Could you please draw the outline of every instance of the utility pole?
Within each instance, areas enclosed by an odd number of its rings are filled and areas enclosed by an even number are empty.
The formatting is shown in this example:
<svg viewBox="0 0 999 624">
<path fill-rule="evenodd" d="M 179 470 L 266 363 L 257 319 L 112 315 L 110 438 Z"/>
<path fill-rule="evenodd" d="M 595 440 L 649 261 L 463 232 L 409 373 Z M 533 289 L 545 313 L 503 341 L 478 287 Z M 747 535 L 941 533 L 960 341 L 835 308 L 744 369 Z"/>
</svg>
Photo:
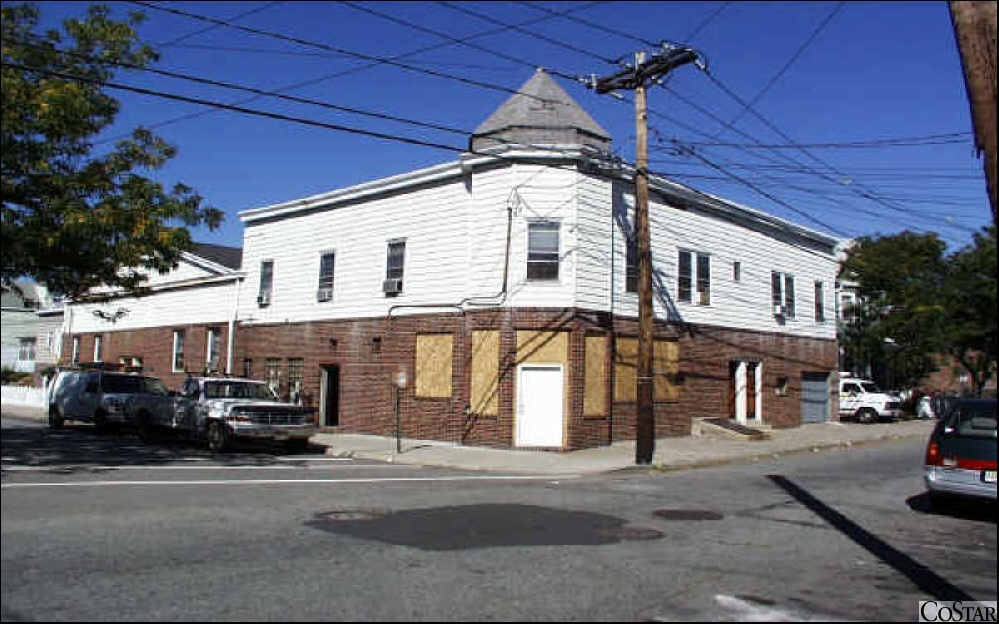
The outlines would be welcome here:
<svg viewBox="0 0 999 624">
<path fill-rule="evenodd" d="M 594 77 L 589 86 L 601 94 L 621 89 L 633 89 L 635 94 L 636 138 L 635 183 L 635 201 L 636 205 L 635 230 L 638 246 L 638 281 L 639 315 L 638 361 L 637 365 L 636 464 L 643 465 L 652 464 L 655 436 L 653 400 L 653 327 L 652 264 L 648 207 L 648 179 L 647 106 L 646 87 L 649 82 L 657 82 L 671 70 L 683 64 L 700 61 L 695 51 L 685 47 L 677 47 L 663 43 L 661 52 L 653 55 L 647 61 L 645 51 L 636 52 L 634 65 L 612 75 L 598 79 Z"/>
<path fill-rule="evenodd" d="M 967 93 L 971 110 L 975 137 L 975 145 L 979 158 L 985 152 L 984 169 L 994 225 L 997 219 L 997 137 L 997 20 L 996 3 L 992 1 L 952 1 L 949 3 L 952 22 L 961 59 Z"/>
</svg>

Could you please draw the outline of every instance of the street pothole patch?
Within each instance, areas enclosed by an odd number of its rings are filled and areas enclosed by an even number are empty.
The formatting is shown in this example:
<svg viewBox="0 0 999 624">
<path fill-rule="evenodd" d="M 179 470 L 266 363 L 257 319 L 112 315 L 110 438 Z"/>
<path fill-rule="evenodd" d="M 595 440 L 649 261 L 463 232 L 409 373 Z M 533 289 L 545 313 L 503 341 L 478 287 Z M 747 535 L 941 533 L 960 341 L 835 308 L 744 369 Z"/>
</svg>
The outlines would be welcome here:
<svg viewBox="0 0 999 624">
<path fill-rule="evenodd" d="M 385 516 L 389 513 L 388 510 L 368 508 L 365 509 L 360 508 L 356 509 L 342 509 L 316 513 L 315 516 L 315 521 L 320 522 L 348 522 L 355 521 L 376 520 Z"/>
<path fill-rule="evenodd" d="M 715 521 L 724 519 L 724 514 L 712 510 L 690 509 L 658 509 L 653 512 L 653 515 L 661 519 L 672 521 Z"/>
</svg>

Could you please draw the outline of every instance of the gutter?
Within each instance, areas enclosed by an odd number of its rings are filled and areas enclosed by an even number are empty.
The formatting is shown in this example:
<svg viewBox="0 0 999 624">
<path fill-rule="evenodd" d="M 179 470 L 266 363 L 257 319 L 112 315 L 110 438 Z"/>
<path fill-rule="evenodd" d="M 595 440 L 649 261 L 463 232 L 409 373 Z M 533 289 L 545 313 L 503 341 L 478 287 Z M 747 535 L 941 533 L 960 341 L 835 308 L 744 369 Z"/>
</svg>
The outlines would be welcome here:
<svg viewBox="0 0 999 624">
<path fill-rule="evenodd" d="M 226 371 L 227 375 L 231 375 L 233 370 L 235 337 L 236 329 L 237 325 L 242 276 L 233 276 L 233 283 L 235 291 L 234 304 L 230 318 L 228 322 L 228 335 L 227 356 Z"/>
</svg>

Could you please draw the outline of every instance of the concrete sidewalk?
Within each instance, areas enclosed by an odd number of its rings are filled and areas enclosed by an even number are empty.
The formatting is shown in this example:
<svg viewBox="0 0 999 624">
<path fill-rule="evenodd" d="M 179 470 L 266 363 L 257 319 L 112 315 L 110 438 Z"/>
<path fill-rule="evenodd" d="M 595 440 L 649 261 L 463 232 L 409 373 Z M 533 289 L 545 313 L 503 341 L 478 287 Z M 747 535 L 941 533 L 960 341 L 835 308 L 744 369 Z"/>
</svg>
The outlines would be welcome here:
<svg viewBox="0 0 999 624">
<path fill-rule="evenodd" d="M 607 446 L 563 453 L 525 450 L 497 449 L 430 440 L 402 439 L 402 453 L 396 453 L 396 438 L 370 435 L 320 433 L 311 437 L 311 444 L 325 448 L 325 453 L 333 456 L 375 460 L 406 464 L 495 472 L 562 475 L 593 474 L 625 469 L 642 468 L 635 465 L 635 441 L 623 441 Z M 870 425 L 833 422 L 802 425 L 796 428 L 769 431 L 769 439 L 755 441 L 706 436 L 691 436 L 675 438 L 661 438 L 656 441 L 653 465 L 657 468 L 671 470 L 749 461 L 802 452 L 817 452 L 824 449 L 841 448 L 884 440 L 911 438 L 927 439 L 936 420 L 914 420 Z M 4 404 L 1 410 L 4 417 L 46 420 L 43 409 Z"/>
</svg>

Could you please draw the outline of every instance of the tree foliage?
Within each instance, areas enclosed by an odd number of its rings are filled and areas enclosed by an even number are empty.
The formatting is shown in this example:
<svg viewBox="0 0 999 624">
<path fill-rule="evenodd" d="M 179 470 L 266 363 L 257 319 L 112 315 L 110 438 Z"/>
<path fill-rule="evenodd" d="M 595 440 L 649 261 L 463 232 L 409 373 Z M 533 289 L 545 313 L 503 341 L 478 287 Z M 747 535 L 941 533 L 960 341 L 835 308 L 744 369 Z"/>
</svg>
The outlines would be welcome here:
<svg viewBox="0 0 999 624">
<path fill-rule="evenodd" d="M 914 386 L 937 367 L 937 355 L 950 354 L 970 373 L 977 393 L 996 367 L 996 246 L 995 227 L 991 227 L 976 235 L 971 245 L 947 256 L 945 245 L 934 233 L 918 234 L 907 231 L 888 236 L 858 238 L 842 264 L 840 279 L 856 283 L 859 301 L 850 313 L 851 320 L 840 327 L 840 341 L 848 356 L 855 361 L 890 366 L 896 385 Z"/>
<path fill-rule="evenodd" d="M 66 19 L 62 29 L 37 33 L 39 13 L 33 5 L 4 5 L 2 11 L 2 230 L 0 234 L 0 276 L 5 284 L 25 275 L 45 284 L 53 291 L 76 296 L 99 284 L 136 291 L 149 271 L 167 271 L 176 265 L 181 253 L 193 245 L 187 228 L 203 224 L 213 229 L 222 221 L 222 211 L 203 205 L 202 197 L 181 183 L 167 190 L 159 183 L 141 175 L 163 166 L 177 150 L 142 127 L 100 154 L 94 147 L 95 136 L 114 122 L 120 104 L 96 85 L 51 76 L 53 71 L 103 82 L 112 78 L 117 61 L 144 67 L 158 58 L 154 50 L 140 42 L 134 29 L 143 19 L 137 12 L 122 20 L 113 19 L 107 6 L 91 6 L 83 19 Z"/>
</svg>

